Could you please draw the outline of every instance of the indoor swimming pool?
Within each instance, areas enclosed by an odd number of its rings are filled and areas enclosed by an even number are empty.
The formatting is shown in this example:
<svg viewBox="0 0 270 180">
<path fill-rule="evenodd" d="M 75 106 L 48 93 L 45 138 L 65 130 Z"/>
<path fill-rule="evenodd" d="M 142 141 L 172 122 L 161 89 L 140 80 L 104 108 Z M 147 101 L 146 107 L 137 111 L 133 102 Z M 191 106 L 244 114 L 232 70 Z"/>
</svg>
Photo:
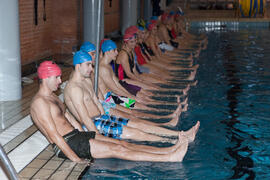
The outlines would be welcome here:
<svg viewBox="0 0 270 180">
<path fill-rule="evenodd" d="M 201 125 L 195 141 L 189 145 L 188 151 L 182 163 L 164 163 L 142 162 L 135 162 L 112 159 L 102 159 L 96 160 L 89 169 L 85 170 L 82 179 L 208 179 L 270 179 L 270 69 L 270 33 L 269 29 L 257 29 L 231 31 L 229 30 L 207 32 L 209 42 L 207 50 L 201 52 L 200 56 L 196 61 L 200 66 L 197 73 L 196 78 L 198 82 L 197 86 L 192 88 L 189 94 L 189 107 L 188 111 L 182 114 L 180 122 L 175 129 L 187 130 L 194 125 L 197 120 L 200 120 Z M 158 146 L 167 146 L 168 144 L 157 143 Z"/>
</svg>

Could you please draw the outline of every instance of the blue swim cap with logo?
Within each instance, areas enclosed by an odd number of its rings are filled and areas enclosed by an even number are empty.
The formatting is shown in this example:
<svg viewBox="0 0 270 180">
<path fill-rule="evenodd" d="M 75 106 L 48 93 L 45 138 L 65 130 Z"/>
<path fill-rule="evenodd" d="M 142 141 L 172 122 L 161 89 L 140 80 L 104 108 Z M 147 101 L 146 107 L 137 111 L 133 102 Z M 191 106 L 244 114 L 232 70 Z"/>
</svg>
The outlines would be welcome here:
<svg viewBox="0 0 270 180">
<path fill-rule="evenodd" d="M 83 63 L 88 61 L 92 61 L 92 58 L 87 52 L 80 50 L 76 52 L 73 57 L 73 63 L 74 67 L 75 65 Z"/>
<path fill-rule="evenodd" d="M 108 40 L 104 41 L 101 47 L 103 53 L 104 53 L 111 50 L 117 49 L 117 47 L 115 43 L 111 40 Z"/>
<path fill-rule="evenodd" d="M 88 52 L 95 51 L 96 49 L 95 45 L 88 41 L 85 42 L 81 45 L 80 50 L 82 50 Z"/>
</svg>

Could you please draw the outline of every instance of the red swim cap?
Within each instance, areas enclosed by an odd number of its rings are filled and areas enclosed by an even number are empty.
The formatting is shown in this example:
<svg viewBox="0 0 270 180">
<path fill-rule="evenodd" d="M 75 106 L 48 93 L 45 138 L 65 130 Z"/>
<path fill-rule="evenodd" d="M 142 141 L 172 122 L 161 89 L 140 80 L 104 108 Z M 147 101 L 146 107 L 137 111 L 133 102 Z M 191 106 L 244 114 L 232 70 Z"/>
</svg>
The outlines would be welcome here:
<svg viewBox="0 0 270 180">
<path fill-rule="evenodd" d="M 123 37 L 123 39 L 125 42 L 131 40 L 134 36 L 135 38 L 135 34 L 133 33 L 125 33 Z"/>
<path fill-rule="evenodd" d="M 152 23 L 148 25 L 148 30 L 151 31 L 156 25 L 156 23 Z"/>
<path fill-rule="evenodd" d="M 163 13 L 161 17 L 161 20 L 164 21 L 168 18 L 169 18 L 169 14 L 167 13 Z"/>
<path fill-rule="evenodd" d="M 51 61 L 46 61 L 42 62 L 38 68 L 38 71 L 37 69 L 39 79 L 44 79 L 48 78 L 52 76 L 60 76 L 61 74 L 61 70 L 58 65 Z"/>
<path fill-rule="evenodd" d="M 125 34 L 133 34 L 137 33 L 139 29 L 138 28 L 138 27 L 134 25 L 129 27 L 125 30 Z"/>
</svg>

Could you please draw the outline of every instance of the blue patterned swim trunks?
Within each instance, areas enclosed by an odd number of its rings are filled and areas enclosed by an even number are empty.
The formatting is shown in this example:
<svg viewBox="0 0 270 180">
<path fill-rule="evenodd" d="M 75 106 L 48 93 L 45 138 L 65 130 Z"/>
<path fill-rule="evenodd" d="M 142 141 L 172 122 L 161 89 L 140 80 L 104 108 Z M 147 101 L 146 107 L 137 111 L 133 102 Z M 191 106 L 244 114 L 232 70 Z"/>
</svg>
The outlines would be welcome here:
<svg viewBox="0 0 270 180">
<path fill-rule="evenodd" d="M 107 115 L 102 115 L 93 118 L 93 121 L 98 131 L 103 135 L 107 137 L 111 137 L 115 139 L 121 139 L 121 136 L 123 132 L 123 126 L 126 126 L 129 120 L 130 119 L 121 118 L 113 116 Z"/>
</svg>

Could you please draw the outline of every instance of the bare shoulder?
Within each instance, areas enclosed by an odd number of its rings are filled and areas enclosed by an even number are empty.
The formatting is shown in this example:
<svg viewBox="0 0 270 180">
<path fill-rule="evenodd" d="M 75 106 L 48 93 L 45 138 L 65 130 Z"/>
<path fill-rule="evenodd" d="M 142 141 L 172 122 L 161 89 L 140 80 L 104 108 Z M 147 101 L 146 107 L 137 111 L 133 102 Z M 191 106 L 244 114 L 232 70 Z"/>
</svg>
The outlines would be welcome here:
<svg viewBox="0 0 270 180">
<path fill-rule="evenodd" d="M 117 58 L 126 58 L 127 57 L 127 53 L 123 50 L 122 49 L 119 53 Z"/>
<path fill-rule="evenodd" d="M 48 103 L 50 103 L 49 100 L 48 100 L 45 98 L 41 96 L 37 95 L 36 94 L 32 100 L 30 107 L 31 110 L 42 108 L 44 106 L 48 106 Z"/>
<path fill-rule="evenodd" d="M 107 66 L 101 65 L 99 68 L 101 73 L 103 74 L 101 75 L 109 75 L 107 74 L 111 72 L 109 68 L 111 68 Z"/>
<path fill-rule="evenodd" d="M 79 91 L 79 94 L 82 90 L 80 83 L 69 81 L 69 82 L 66 86 L 64 92 L 65 93 L 78 93 Z"/>
</svg>

